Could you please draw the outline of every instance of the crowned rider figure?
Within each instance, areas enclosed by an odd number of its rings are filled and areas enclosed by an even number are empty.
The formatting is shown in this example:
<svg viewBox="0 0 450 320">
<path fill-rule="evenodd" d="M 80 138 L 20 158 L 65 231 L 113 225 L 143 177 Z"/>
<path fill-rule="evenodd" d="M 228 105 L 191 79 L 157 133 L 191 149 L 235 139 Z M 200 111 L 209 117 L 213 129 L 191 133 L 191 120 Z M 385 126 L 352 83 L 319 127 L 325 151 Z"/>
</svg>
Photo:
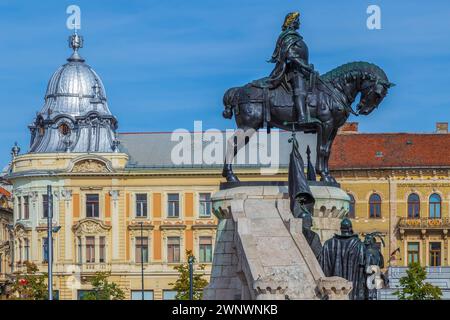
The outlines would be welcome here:
<svg viewBox="0 0 450 320">
<path fill-rule="evenodd" d="M 300 15 L 297 11 L 287 14 L 282 27 L 282 31 L 278 38 L 274 52 L 269 62 L 276 63 L 275 67 L 267 80 L 269 87 L 275 88 L 280 85 L 284 85 L 292 90 L 296 121 L 300 124 L 308 122 L 308 112 L 306 103 L 306 99 L 311 80 L 315 75 L 313 65 L 309 65 L 309 57 L 308 48 L 302 37 L 297 31 L 300 26 Z"/>
</svg>

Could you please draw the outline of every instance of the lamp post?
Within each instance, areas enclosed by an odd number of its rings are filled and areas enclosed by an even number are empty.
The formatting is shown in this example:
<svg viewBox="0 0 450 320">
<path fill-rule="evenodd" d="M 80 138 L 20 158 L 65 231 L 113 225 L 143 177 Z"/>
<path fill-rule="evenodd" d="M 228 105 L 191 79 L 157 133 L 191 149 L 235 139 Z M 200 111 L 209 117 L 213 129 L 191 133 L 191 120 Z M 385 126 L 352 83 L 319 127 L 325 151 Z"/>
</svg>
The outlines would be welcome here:
<svg viewBox="0 0 450 320">
<path fill-rule="evenodd" d="M 143 245 L 143 223 L 141 220 L 140 225 L 140 239 L 141 263 L 141 299 L 144 300 L 144 259 L 143 252 L 144 254 Z"/>
<path fill-rule="evenodd" d="M 15 273 L 14 272 L 15 255 L 14 244 L 14 234 L 13 229 L 14 231 L 14 226 L 13 224 L 9 224 L 8 223 L 7 228 L 10 233 L 10 238 L 9 242 L 10 248 L 11 268 L 11 274 Z"/>
<path fill-rule="evenodd" d="M 53 231 L 52 221 L 53 215 L 53 207 L 52 186 L 47 184 L 47 200 L 48 198 L 47 205 L 47 239 L 48 271 L 48 299 L 53 301 L 53 276 L 52 272 L 53 252 L 53 239 L 52 235 Z"/>
<path fill-rule="evenodd" d="M 193 296 L 194 292 L 193 287 L 193 266 L 195 259 L 193 255 L 190 255 L 188 259 L 189 267 L 189 300 L 193 300 Z"/>
</svg>

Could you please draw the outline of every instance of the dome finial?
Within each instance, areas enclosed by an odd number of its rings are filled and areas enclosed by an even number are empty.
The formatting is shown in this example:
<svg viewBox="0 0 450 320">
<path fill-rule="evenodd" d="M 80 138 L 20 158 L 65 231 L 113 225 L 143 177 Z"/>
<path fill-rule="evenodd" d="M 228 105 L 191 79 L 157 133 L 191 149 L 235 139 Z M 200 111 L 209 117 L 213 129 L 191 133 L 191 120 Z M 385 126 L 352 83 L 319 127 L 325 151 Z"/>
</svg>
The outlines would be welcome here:
<svg viewBox="0 0 450 320">
<path fill-rule="evenodd" d="M 77 34 L 76 29 L 75 30 L 74 34 L 69 37 L 69 47 L 73 49 L 73 54 L 66 60 L 71 61 L 77 61 L 82 62 L 86 61 L 78 54 L 78 49 L 82 48 L 83 46 L 83 38 L 82 36 Z"/>
</svg>

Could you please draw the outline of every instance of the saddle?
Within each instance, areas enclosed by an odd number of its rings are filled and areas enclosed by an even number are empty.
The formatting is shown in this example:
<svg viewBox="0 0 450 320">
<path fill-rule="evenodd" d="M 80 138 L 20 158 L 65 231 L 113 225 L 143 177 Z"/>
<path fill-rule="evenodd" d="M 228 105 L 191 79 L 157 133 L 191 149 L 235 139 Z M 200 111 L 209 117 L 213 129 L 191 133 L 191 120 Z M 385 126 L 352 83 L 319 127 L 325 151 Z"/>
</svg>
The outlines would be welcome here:
<svg viewBox="0 0 450 320">
<path fill-rule="evenodd" d="M 293 98 L 293 90 L 288 81 L 283 81 L 276 88 L 272 88 L 268 77 L 265 77 L 254 81 L 243 87 L 244 89 L 242 93 L 243 96 L 239 99 L 239 103 L 254 102 L 263 102 L 268 99 L 272 107 L 283 107 L 292 108 L 294 105 Z M 307 96 L 307 106 L 313 108 L 317 107 L 317 99 L 318 89 L 315 84 L 313 88 L 309 88 Z"/>
</svg>

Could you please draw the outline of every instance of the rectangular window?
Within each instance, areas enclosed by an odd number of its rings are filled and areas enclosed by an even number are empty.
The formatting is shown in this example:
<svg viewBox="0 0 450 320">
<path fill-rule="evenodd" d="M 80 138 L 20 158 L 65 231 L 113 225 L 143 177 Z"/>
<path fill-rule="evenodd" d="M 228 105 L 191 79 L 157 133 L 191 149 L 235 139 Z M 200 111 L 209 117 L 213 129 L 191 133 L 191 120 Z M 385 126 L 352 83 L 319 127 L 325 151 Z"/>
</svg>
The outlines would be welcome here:
<svg viewBox="0 0 450 320">
<path fill-rule="evenodd" d="M 180 262 L 180 238 L 178 237 L 168 237 L 167 242 L 167 259 L 169 263 L 176 263 Z"/>
<path fill-rule="evenodd" d="M 136 240 L 135 251 L 135 262 L 138 263 L 145 262 L 143 263 L 148 263 L 148 238 L 144 237 L 136 237 L 135 242 Z M 143 258 L 143 260 L 140 259 Z"/>
<path fill-rule="evenodd" d="M 45 238 L 42 238 L 42 252 L 43 262 L 46 263 L 48 262 L 49 254 L 48 238 L 47 237 L 43 237 Z"/>
<path fill-rule="evenodd" d="M 86 263 L 95 263 L 95 237 L 91 236 L 89 236 L 85 238 L 86 240 Z"/>
<path fill-rule="evenodd" d="M 106 243 L 105 236 L 101 236 L 99 239 L 99 262 L 101 263 L 105 263 L 106 259 Z"/>
<path fill-rule="evenodd" d="M 147 201 L 147 194 L 136 194 L 136 217 L 147 217 L 147 206 L 148 208 Z"/>
<path fill-rule="evenodd" d="M 30 260 L 29 257 L 30 259 L 29 252 L 30 254 L 29 240 L 30 239 L 26 238 L 24 240 L 24 261 L 28 261 Z"/>
<path fill-rule="evenodd" d="M 168 194 L 168 217 L 179 217 L 179 194 L 177 193 L 172 193 Z"/>
<path fill-rule="evenodd" d="M 47 218 L 48 216 L 48 196 L 47 194 L 43 194 L 42 196 L 43 214 L 43 218 Z"/>
<path fill-rule="evenodd" d="M 22 218 L 22 204 L 21 197 L 19 197 L 17 198 L 18 202 L 18 220 L 21 220 Z"/>
<path fill-rule="evenodd" d="M 0 254 L 0 273 L 1 275 L 3 268 L 2 270 L 3 262 L 3 256 L 4 255 Z"/>
<path fill-rule="evenodd" d="M 212 238 L 210 237 L 200 237 L 199 240 L 199 261 L 203 263 L 208 263 L 212 262 Z"/>
<path fill-rule="evenodd" d="M 24 219 L 27 220 L 29 219 L 29 198 L 28 196 L 24 196 Z"/>
<path fill-rule="evenodd" d="M 86 194 L 86 217 L 90 217 L 97 218 L 99 217 L 99 195 L 97 194 Z"/>
<path fill-rule="evenodd" d="M 441 266 L 441 242 L 430 242 L 429 244 L 429 248 L 430 266 L 434 267 Z"/>
<path fill-rule="evenodd" d="M 211 198 L 211 194 L 209 193 L 200 193 L 199 198 L 199 216 L 202 217 L 211 217 L 212 207 Z"/>
<path fill-rule="evenodd" d="M 142 300 L 142 291 L 140 290 L 131 290 L 131 300 Z M 144 290 L 144 297 L 143 295 L 144 300 L 153 300 L 153 290 Z"/>
<path fill-rule="evenodd" d="M 81 237 L 76 238 L 78 239 L 78 263 L 81 264 L 82 264 L 82 244 Z"/>
<path fill-rule="evenodd" d="M 163 290 L 163 300 L 175 300 L 177 292 L 178 291 L 170 290 Z"/>
<path fill-rule="evenodd" d="M 417 242 L 409 242 L 407 246 L 407 250 L 408 264 L 415 263 L 419 263 L 419 243 Z"/>
<path fill-rule="evenodd" d="M 19 262 L 22 262 L 22 241 L 20 240 L 18 241 L 19 245 L 18 249 L 19 253 Z"/>
</svg>

